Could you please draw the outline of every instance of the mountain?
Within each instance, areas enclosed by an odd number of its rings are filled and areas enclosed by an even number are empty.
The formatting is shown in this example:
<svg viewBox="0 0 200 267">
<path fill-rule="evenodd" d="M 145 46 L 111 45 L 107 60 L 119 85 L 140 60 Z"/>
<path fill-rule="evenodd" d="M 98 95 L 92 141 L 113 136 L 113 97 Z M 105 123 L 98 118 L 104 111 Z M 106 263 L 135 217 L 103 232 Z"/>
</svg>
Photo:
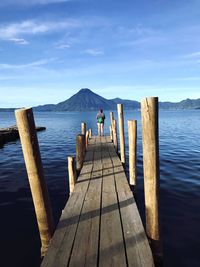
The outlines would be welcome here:
<svg viewBox="0 0 200 267">
<path fill-rule="evenodd" d="M 106 99 L 91 91 L 90 89 L 86 88 L 85 89 L 81 89 L 78 93 L 74 95 L 67 100 L 56 105 L 56 111 L 79 111 L 92 110 L 96 110 L 100 108 L 107 110 L 111 109 L 113 108 L 113 104 L 112 101 Z"/>
<path fill-rule="evenodd" d="M 179 102 L 173 102 L 175 103 L 169 102 L 159 102 L 159 105 L 160 109 L 200 109 L 200 99 L 185 99 L 187 100 L 183 100 Z"/>
<path fill-rule="evenodd" d="M 192 108 L 193 109 L 200 109 L 200 99 L 188 99 L 184 100 L 183 99 L 180 103 L 179 101 L 179 108 L 184 109 Z"/>
<path fill-rule="evenodd" d="M 16 108 L 0 108 L 0 112 L 14 112 Z"/>
<path fill-rule="evenodd" d="M 64 101 L 54 105 L 55 104 L 44 105 L 33 108 L 38 111 L 88 111 L 97 110 L 101 108 L 105 110 L 117 110 L 117 104 L 119 103 L 123 104 L 125 110 L 136 109 L 140 109 L 140 103 L 136 101 L 132 100 L 126 100 L 118 98 L 110 99 L 109 100 L 93 92 L 89 88 L 84 88 L 74 95 L 68 99 Z M 168 110 L 169 109 L 200 109 L 200 99 L 193 100 L 191 99 L 187 99 L 180 102 L 173 103 L 171 102 L 159 102 L 159 108 Z"/>
<path fill-rule="evenodd" d="M 140 103 L 136 101 L 132 100 L 124 100 L 119 98 L 115 98 L 115 99 L 110 100 L 115 103 L 115 108 L 116 110 L 116 106 L 118 103 L 123 104 L 124 109 L 140 109 Z"/>
<path fill-rule="evenodd" d="M 103 97 L 93 92 L 89 89 L 87 88 L 83 88 L 85 89 L 82 89 L 77 93 L 68 99 L 55 105 L 52 104 L 40 106 L 35 107 L 34 109 L 38 111 L 90 111 L 95 110 L 95 111 L 101 108 L 105 110 L 116 110 L 117 108 L 117 104 L 119 103 L 123 104 L 125 110 L 126 109 L 139 109 L 140 107 L 140 103 L 136 101 L 128 100 L 124 100 L 119 98 L 111 99 L 110 100 Z"/>
<path fill-rule="evenodd" d="M 101 108 L 105 110 L 117 110 L 117 104 L 119 103 L 123 104 L 125 110 L 136 109 L 140 109 L 140 103 L 136 101 L 117 98 L 111 99 L 107 99 L 93 92 L 89 88 L 84 88 L 74 95 L 68 99 L 64 101 L 57 104 L 53 104 L 41 105 L 33 108 L 34 110 L 39 111 L 91 111 L 95 110 L 96 111 Z M 179 102 L 174 103 L 170 102 L 159 102 L 159 108 L 168 110 L 169 108 L 174 110 L 179 109 L 200 109 L 200 99 L 187 99 Z M 0 112 L 3 111 L 12 111 L 15 109 L 6 109 L 0 108 Z"/>
<path fill-rule="evenodd" d="M 101 108 L 105 110 L 109 110 L 113 108 L 115 104 L 112 100 L 108 100 L 91 91 L 91 90 L 87 88 L 83 88 L 85 89 L 82 89 L 77 93 L 68 99 L 55 105 L 47 105 L 35 107 L 35 110 L 40 111 L 78 111 L 97 110 Z"/>
</svg>

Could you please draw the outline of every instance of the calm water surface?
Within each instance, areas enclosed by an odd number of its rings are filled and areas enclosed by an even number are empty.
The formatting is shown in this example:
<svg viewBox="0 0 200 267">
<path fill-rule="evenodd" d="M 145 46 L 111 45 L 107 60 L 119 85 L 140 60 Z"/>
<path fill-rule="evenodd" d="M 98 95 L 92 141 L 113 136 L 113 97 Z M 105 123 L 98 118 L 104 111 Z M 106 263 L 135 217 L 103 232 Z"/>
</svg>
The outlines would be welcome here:
<svg viewBox="0 0 200 267">
<path fill-rule="evenodd" d="M 160 148 L 160 159 L 161 185 L 160 192 L 162 229 L 164 244 L 165 266 L 170 267 L 176 266 L 185 267 L 200 267 L 200 226 L 200 143 L 199 139 L 200 133 L 200 110 L 192 110 L 190 111 L 160 111 L 159 122 Z M 7 267 L 14 266 L 21 267 L 37 267 L 40 263 L 40 243 L 34 209 L 21 149 L 20 142 L 16 141 L 5 145 L 0 151 L 0 267 Z M 37 126 L 46 126 L 47 130 L 38 134 L 41 153 L 43 162 L 55 220 L 57 222 L 68 197 L 68 186 L 67 163 L 66 159 L 68 155 L 75 155 L 75 137 L 80 131 L 80 125 L 82 121 L 87 121 L 88 128 L 92 128 L 95 134 L 96 128 L 95 112 L 48 113 L 34 113 Z M 138 190 L 137 201 L 144 222 L 144 197 L 143 193 L 141 127 L 140 112 L 128 110 L 125 114 L 125 120 L 132 119 L 138 119 Z M 9 126 L 15 124 L 14 114 L 0 112 L 0 127 Z M 108 134 L 109 118 L 109 113 L 106 113 L 107 119 L 106 131 Z M 126 126 L 126 143 L 127 147 L 127 124 Z"/>
</svg>

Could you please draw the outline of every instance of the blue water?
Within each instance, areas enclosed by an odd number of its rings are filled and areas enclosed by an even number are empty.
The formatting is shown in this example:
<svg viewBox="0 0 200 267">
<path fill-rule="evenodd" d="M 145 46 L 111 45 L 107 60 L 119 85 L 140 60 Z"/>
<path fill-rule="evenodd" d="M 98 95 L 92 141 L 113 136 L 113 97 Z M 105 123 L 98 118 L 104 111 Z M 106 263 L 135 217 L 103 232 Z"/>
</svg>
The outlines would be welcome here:
<svg viewBox="0 0 200 267">
<path fill-rule="evenodd" d="M 200 110 L 192 110 L 190 111 L 160 111 L 159 118 L 160 152 L 160 202 L 163 240 L 164 246 L 164 266 L 171 267 L 175 266 L 188 267 L 200 266 L 200 226 L 200 143 L 199 139 L 200 133 Z M 6 144 L 0 151 L 0 266 L 39 267 L 40 259 L 40 242 L 34 210 L 20 143 L 17 141 Z M 62 113 L 34 113 L 37 126 L 46 126 L 47 130 L 38 134 L 41 153 L 55 221 L 57 222 L 68 197 L 67 155 L 75 155 L 75 137 L 80 131 L 80 125 L 82 121 L 86 121 L 88 128 L 92 128 L 95 135 L 96 131 L 95 112 L 66 112 Z M 141 215 L 144 221 L 144 202 L 142 170 L 141 120 L 139 111 L 126 111 L 125 116 L 125 122 L 129 119 L 138 119 L 138 183 L 137 200 Z M 9 126 L 15 124 L 14 114 L 0 112 L 0 127 Z M 109 113 L 106 113 L 107 120 L 105 129 L 108 134 L 109 118 Z M 127 136 L 127 123 L 125 123 L 126 141 L 126 151 L 128 157 Z"/>
</svg>

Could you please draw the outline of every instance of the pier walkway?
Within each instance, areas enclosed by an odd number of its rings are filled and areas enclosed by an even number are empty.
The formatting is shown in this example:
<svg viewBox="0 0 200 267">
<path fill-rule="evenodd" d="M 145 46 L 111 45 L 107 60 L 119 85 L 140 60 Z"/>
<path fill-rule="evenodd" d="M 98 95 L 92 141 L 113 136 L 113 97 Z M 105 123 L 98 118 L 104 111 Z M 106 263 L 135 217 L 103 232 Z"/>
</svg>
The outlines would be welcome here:
<svg viewBox="0 0 200 267">
<path fill-rule="evenodd" d="M 85 266 L 89 267 L 104 267 L 111 266 L 122 267 L 127 266 L 131 267 L 144 266 L 154 266 L 152 254 L 139 214 L 133 195 L 131 191 L 120 160 L 115 151 L 113 144 L 108 136 L 102 137 L 94 137 L 90 139 L 87 149 L 84 163 L 73 192 L 69 198 L 58 225 L 46 254 L 40 266 L 45 267 L 49 266 L 54 267 L 75 267 L 73 266 L 81 267 Z"/>
<path fill-rule="evenodd" d="M 18 139 L 19 138 L 19 134 L 18 129 L 16 125 L 13 125 L 15 126 L 11 126 L 6 128 L 0 128 L 0 148 L 4 146 L 3 145 L 7 143 L 8 142 L 14 141 Z M 44 127 L 36 127 L 36 131 L 42 131 L 47 129 Z"/>
</svg>

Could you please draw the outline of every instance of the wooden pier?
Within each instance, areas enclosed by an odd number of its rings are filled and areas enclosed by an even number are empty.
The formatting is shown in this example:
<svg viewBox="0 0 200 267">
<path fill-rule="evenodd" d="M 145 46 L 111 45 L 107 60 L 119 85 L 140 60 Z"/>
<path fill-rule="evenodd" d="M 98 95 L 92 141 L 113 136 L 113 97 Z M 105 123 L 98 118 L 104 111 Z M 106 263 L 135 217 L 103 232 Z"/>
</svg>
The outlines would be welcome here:
<svg viewBox="0 0 200 267">
<path fill-rule="evenodd" d="M 15 126 L 11 126 L 6 128 L 0 128 L 0 147 L 1 147 L 5 144 L 9 142 L 14 141 L 18 139 L 19 139 L 19 134 L 17 126 L 13 125 Z M 36 127 L 37 132 L 38 131 L 42 131 L 47 129 L 44 127 Z"/>
<path fill-rule="evenodd" d="M 89 141 L 86 151 L 85 157 L 81 171 L 73 191 L 69 198 L 53 236 L 48 249 L 41 265 L 43 267 L 59 267 L 63 266 L 70 267 L 98 267 L 104 267 L 109 266 L 123 267 L 127 266 L 132 267 L 147 267 L 154 266 L 152 254 L 140 217 L 133 194 L 128 183 L 122 164 L 111 141 L 110 136 L 101 137 L 93 136 Z"/>
<path fill-rule="evenodd" d="M 124 171 L 125 159 L 125 143 L 124 128 L 123 105 L 118 105 L 118 115 L 120 143 L 119 149 L 120 153 L 120 159 L 118 154 L 117 122 L 111 111 L 110 115 L 111 123 L 109 136 L 92 136 L 92 129 L 86 129 L 86 123 L 81 124 L 81 134 L 76 135 L 76 162 L 74 156 L 68 156 L 68 165 L 70 196 L 62 213 L 59 223 L 55 229 L 52 211 L 43 169 L 32 109 L 15 110 L 16 119 L 18 127 L 28 176 L 37 220 L 41 242 L 42 267 L 142 267 L 154 266 L 154 260 L 156 266 L 162 266 L 163 260 L 159 210 L 159 151 L 158 128 L 158 97 L 144 98 L 141 103 L 142 138 L 143 152 L 144 185 L 146 224 L 146 231 L 144 230 L 133 194 Z M 129 148 L 129 181 L 136 194 L 137 180 L 136 164 L 137 142 L 137 122 L 133 120 L 128 122 Z"/>
</svg>

